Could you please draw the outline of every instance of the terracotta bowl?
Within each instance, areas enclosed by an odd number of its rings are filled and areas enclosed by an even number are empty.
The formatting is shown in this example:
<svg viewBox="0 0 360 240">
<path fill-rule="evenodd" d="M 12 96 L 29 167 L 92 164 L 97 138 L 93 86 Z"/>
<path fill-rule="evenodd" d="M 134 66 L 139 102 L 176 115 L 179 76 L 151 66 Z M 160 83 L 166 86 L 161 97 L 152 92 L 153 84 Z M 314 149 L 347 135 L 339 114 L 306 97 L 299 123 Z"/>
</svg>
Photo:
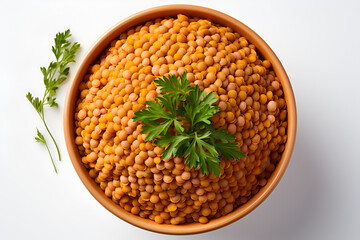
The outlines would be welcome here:
<svg viewBox="0 0 360 240">
<path fill-rule="evenodd" d="M 79 64 L 77 69 L 68 87 L 64 111 L 64 131 L 65 139 L 69 155 L 73 165 L 82 182 L 89 191 L 104 207 L 117 216 L 129 223 L 144 229 L 160 233 L 169 234 L 192 234 L 205 232 L 220 228 L 233 222 L 243 217 L 252 211 L 264 201 L 274 189 L 283 175 L 290 160 L 295 141 L 297 120 L 296 117 L 296 108 L 294 96 L 289 79 L 282 65 L 276 55 L 266 43 L 252 30 L 241 22 L 230 16 L 215 10 L 203 7 L 191 5 L 166 5 L 145 10 L 124 19 L 111 28 L 100 37 L 87 52 Z M 288 113 L 288 137 L 285 149 L 281 159 L 265 186 L 246 203 L 227 215 L 210 221 L 206 224 L 194 223 L 182 225 L 172 225 L 158 224 L 150 220 L 141 218 L 126 211 L 106 196 L 99 186 L 89 175 L 87 170 L 83 164 L 75 143 L 74 116 L 75 105 L 79 93 L 78 86 L 83 79 L 88 69 L 109 45 L 111 41 L 129 28 L 136 26 L 150 20 L 158 18 L 175 16 L 180 13 L 187 15 L 210 19 L 217 23 L 231 28 L 246 38 L 257 47 L 257 51 L 266 59 L 270 61 L 277 76 L 280 80 L 283 87 Z"/>
</svg>

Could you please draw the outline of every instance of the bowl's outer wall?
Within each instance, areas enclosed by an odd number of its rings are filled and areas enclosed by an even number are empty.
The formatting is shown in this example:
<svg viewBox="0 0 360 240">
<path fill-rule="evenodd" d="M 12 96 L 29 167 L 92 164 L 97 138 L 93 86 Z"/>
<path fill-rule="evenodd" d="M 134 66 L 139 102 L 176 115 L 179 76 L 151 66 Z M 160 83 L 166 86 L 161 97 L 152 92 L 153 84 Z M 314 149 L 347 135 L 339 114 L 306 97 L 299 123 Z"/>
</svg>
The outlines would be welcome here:
<svg viewBox="0 0 360 240">
<path fill-rule="evenodd" d="M 144 229 L 160 233 L 171 234 L 194 234 L 214 230 L 229 224 L 243 217 L 256 208 L 273 190 L 280 180 L 290 160 L 295 141 L 297 123 L 295 99 L 289 79 L 282 65 L 272 50 L 255 32 L 239 21 L 225 14 L 215 10 L 203 7 L 191 5 L 166 5 L 145 10 L 126 18 L 111 28 L 97 40 L 87 52 L 79 64 L 77 69 L 69 85 L 65 102 L 64 115 L 64 133 L 67 148 L 73 165 L 82 182 L 93 196 L 107 209 L 114 214 L 127 222 Z M 111 41 L 119 37 L 120 34 L 130 28 L 135 26 L 157 18 L 172 17 L 180 13 L 190 16 L 195 16 L 209 19 L 224 26 L 228 26 L 246 38 L 257 47 L 257 49 L 264 58 L 270 60 L 273 68 L 283 87 L 288 113 L 288 127 L 287 131 L 288 137 L 285 149 L 281 159 L 268 181 L 267 185 L 260 189 L 261 190 L 246 203 L 227 215 L 210 221 L 206 224 L 195 223 L 182 225 L 173 225 L 157 224 L 151 220 L 142 218 L 129 213 L 120 207 L 107 197 L 101 189 L 89 175 L 87 170 L 83 164 L 75 143 L 74 118 L 74 114 L 75 106 L 79 91 L 78 87 L 88 70 L 89 66 L 94 63 L 109 45 Z"/>
</svg>

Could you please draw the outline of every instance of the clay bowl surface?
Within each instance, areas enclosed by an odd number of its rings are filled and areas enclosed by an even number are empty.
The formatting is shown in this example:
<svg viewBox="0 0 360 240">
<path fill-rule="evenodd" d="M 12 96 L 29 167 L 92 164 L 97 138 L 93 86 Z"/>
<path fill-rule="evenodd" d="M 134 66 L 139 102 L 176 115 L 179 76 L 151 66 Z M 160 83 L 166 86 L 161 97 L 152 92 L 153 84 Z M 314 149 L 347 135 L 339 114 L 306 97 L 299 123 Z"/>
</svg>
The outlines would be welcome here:
<svg viewBox="0 0 360 240">
<path fill-rule="evenodd" d="M 203 7 L 191 5 L 166 5 L 145 10 L 135 14 L 121 21 L 111 28 L 100 37 L 87 52 L 79 64 L 74 74 L 67 91 L 63 119 L 65 140 L 68 152 L 73 165 L 82 182 L 91 194 L 108 210 L 120 218 L 129 223 L 144 229 L 160 233 L 169 234 L 191 234 L 200 233 L 217 229 L 229 224 L 243 217 L 252 211 L 267 198 L 279 182 L 285 171 L 291 156 L 295 141 L 297 120 L 296 117 L 296 108 L 294 96 L 290 82 L 284 68 L 275 54 L 271 49 L 253 30 L 234 18 L 218 11 Z M 157 18 L 169 17 L 173 17 L 180 13 L 190 16 L 209 19 L 224 26 L 228 26 L 241 35 L 247 38 L 247 40 L 256 46 L 258 52 L 266 59 L 270 61 L 277 76 L 280 80 L 283 87 L 288 113 L 288 137 L 285 149 L 281 159 L 265 186 L 246 203 L 227 215 L 210 221 L 206 224 L 195 223 L 182 225 L 172 225 L 158 224 L 150 220 L 141 218 L 126 211 L 107 197 L 101 189 L 89 175 L 87 170 L 83 164 L 75 143 L 74 118 L 74 113 L 76 101 L 79 93 L 78 86 L 83 79 L 88 69 L 109 45 L 111 41 L 117 38 L 123 32 L 130 28 Z"/>
</svg>

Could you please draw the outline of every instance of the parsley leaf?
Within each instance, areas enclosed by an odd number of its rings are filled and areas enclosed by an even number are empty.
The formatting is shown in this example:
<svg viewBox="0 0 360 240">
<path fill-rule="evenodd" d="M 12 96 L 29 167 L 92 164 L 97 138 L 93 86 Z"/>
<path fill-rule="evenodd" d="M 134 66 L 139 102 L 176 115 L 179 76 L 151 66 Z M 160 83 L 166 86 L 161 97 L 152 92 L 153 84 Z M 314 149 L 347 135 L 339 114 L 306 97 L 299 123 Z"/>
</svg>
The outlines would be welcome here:
<svg viewBox="0 0 360 240">
<path fill-rule="evenodd" d="M 179 79 L 174 75 L 164 76 L 153 81 L 161 88 L 161 95 L 156 97 L 154 101 L 147 102 L 147 108 L 136 112 L 133 121 L 142 121 L 143 125 L 141 133 L 148 134 L 145 139 L 147 141 L 152 140 L 162 148 L 166 148 L 162 154 L 162 159 L 167 159 L 171 157 L 184 157 L 185 163 L 191 168 L 199 168 L 203 174 L 213 173 L 220 177 L 221 171 L 219 164 L 221 157 L 225 157 L 228 160 L 234 159 L 238 160 L 243 157 L 246 157 L 239 149 L 235 140 L 235 136 L 222 129 L 215 130 L 210 119 L 215 114 L 219 111 L 218 107 L 213 105 L 218 99 L 214 92 L 207 93 L 200 90 L 198 85 L 191 86 L 184 72 Z M 184 122 L 188 122 L 190 125 L 189 129 L 185 129 Z M 174 135 L 170 132 L 176 131 Z"/>
<path fill-rule="evenodd" d="M 43 135 L 42 135 L 38 129 L 37 130 L 37 137 L 35 137 L 36 142 L 42 143 L 46 144 L 46 142 Z"/>
<path fill-rule="evenodd" d="M 163 134 L 165 134 L 171 125 L 172 124 L 172 120 L 170 119 L 161 124 L 149 125 L 144 125 L 142 128 L 142 132 L 145 133 L 150 133 L 146 136 L 145 140 L 147 141 L 155 139 L 158 135 Z"/>
<path fill-rule="evenodd" d="M 183 135 L 179 135 L 177 136 L 173 136 L 169 139 L 171 139 L 171 141 L 166 143 L 170 145 L 166 148 L 166 149 L 162 154 L 162 158 L 165 159 L 167 159 L 174 155 L 175 157 L 180 155 L 177 154 L 177 150 L 184 142 L 189 140 L 189 136 Z M 164 146 L 163 144 L 162 146 Z M 156 144 L 156 141 L 155 142 Z"/>
<path fill-rule="evenodd" d="M 174 73 L 173 75 L 172 75 L 164 76 L 154 80 L 155 83 L 160 87 L 161 87 L 161 92 L 164 93 L 174 96 L 179 96 L 179 100 L 181 101 L 185 101 L 186 97 L 186 96 L 192 89 L 188 87 L 190 83 L 186 78 L 186 74 L 182 74 L 179 80 Z"/>
<path fill-rule="evenodd" d="M 162 105 L 156 102 L 152 101 L 148 102 L 146 102 L 149 108 L 138 111 L 135 113 L 135 117 L 132 119 L 135 121 L 141 121 L 145 124 L 152 124 L 154 120 L 155 121 L 163 119 L 172 119 L 173 117 L 172 115 L 163 109 Z"/>
<path fill-rule="evenodd" d="M 227 143 L 217 143 L 215 146 L 218 151 L 222 153 L 222 154 L 227 160 L 243 158 L 247 156 L 246 155 L 239 151 L 237 151 L 238 148 L 237 143 L 233 142 L 229 142 Z"/>
</svg>

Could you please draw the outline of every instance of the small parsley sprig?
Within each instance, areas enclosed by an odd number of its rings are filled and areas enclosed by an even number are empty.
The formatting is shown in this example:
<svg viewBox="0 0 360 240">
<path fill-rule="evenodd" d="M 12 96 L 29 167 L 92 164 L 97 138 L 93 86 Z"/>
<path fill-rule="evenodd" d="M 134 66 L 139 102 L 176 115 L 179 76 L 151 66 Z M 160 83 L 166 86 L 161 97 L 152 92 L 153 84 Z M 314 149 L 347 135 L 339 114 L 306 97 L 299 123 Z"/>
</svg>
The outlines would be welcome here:
<svg viewBox="0 0 360 240">
<path fill-rule="evenodd" d="M 147 133 L 145 140 L 150 141 L 152 140 L 162 148 L 166 148 L 162 154 L 162 159 L 167 159 L 171 157 L 185 157 L 185 163 L 191 168 L 199 168 L 203 174 L 214 173 L 219 177 L 221 173 L 219 163 L 222 156 L 229 160 L 234 159 L 238 160 L 245 157 L 235 142 L 235 136 L 222 129 L 215 130 L 210 119 L 215 114 L 219 111 L 218 107 L 212 104 L 218 100 L 214 92 L 207 93 L 200 90 L 198 85 L 191 86 L 184 72 L 179 79 L 174 75 L 164 76 L 155 80 L 156 85 L 161 88 L 161 95 L 156 97 L 154 101 L 147 102 L 148 107 L 135 113 L 133 120 L 143 122 L 142 133 Z M 190 126 L 185 128 L 185 122 Z M 175 131 L 170 130 L 175 129 Z"/>
<path fill-rule="evenodd" d="M 39 116 L 43 122 L 46 129 L 54 143 L 57 150 L 59 161 L 61 161 L 60 151 L 57 144 L 46 123 L 44 113 L 44 106 L 48 105 L 51 107 L 58 107 L 55 96 L 58 86 L 66 80 L 69 73 L 69 69 L 68 64 L 75 61 L 75 55 L 79 48 L 80 48 L 80 44 L 76 42 L 72 43 L 67 39 L 71 37 L 70 30 L 65 30 L 67 31 L 61 33 L 57 33 L 54 40 L 56 44 L 51 48 L 56 60 L 51 62 L 47 68 L 43 67 L 39 67 L 43 75 L 43 80 L 45 87 L 45 91 L 42 99 L 35 97 L 29 92 L 27 93 L 26 97 L 34 107 Z M 44 143 L 48 151 L 54 167 L 56 173 L 57 171 L 53 159 L 45 139 L 38 129 L 37 131 L 37 137 L 35 137 L 36 142 Z"/>
<path fill-rule="evenodd" d="M 57 170 L 55 165 L 51 154 L 46 141 L 44 137 L 38 129 L 37 130 L 37 137 L 35 137 L 36 142 L 41 143 L 43 143 L 46 147 L 51 159 L 52 163 L 53 166 L 56 173 L 57 173 Z"/>
</svg>

